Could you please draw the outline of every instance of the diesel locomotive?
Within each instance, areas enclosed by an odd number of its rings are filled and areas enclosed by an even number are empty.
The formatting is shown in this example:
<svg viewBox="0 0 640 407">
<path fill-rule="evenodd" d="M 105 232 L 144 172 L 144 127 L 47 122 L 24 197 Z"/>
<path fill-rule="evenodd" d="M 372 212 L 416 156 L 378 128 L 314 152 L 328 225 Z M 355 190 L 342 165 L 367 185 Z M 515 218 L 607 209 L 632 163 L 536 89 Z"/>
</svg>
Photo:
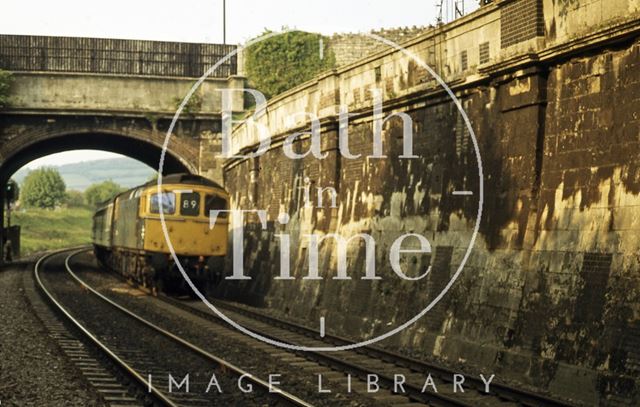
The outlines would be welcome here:
<svg viewBox="0 0 640 407">
<path fill-rule="evenodd" d="M 228 241 L 228 215 L 224 212 L 219 213 L 214 226 L 210 227 L 209 216 L 211 210 L 224 210 L 228 208 L 229 196 L 219 184 L 200 176 L 187 174 L 163 176 L 161 193 L 158 193 L 157 181 L 153 181 L 121 193 L 103 204 L 93 215 L 93 243 L 95 256 L 102 265 L 111 269 L 154 293 L 161 291 L 169 293 L 188 291 L 188 286 L 174 261 L 163 232 L 160 213 L 162 209 L 170 242 L 185 272 L 201 292 L 206 292 L 222 278 Z"/>
</svg>

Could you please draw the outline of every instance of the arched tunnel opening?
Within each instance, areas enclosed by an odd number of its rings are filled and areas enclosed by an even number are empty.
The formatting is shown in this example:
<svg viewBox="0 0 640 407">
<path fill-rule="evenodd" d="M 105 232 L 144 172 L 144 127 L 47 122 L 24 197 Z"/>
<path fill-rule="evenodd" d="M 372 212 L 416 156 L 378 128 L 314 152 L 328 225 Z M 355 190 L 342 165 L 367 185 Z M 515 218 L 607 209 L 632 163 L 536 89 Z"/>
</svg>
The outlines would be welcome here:
<svg viewBox="0 0 640 407">
<path fill-rule="evenodd" d="M 105 133 L 75 134 L 71 133 L 53 137 L 29 144 L 19 146 L 6 155 L 0 165 L 0 203 L 3 207 L 0 211 L 0 260 L 0 265 L 5 259 L 5 243 L 20 237 L 13 236 L 17 232 L 15 215 L 10 229 L 4 227 L 9 226 L 7 216 L 8 212 L 7 195 L 11 193 L 8 189 L 9 181 L 20 169 L 38 159 L 60 153 L 81 150 L 94 150 L 113 153 L 132 159 L 148 166 L 151 173 L 157 174 L 159 169 L 162 150 L 162 146 L 152 142 L 126 135 Z M 194 173 L 198 171 L 194 165 L 170 149 L 166 150 L 163 163 L 163 175 L 182 173 Z M 86 162 L 92 163 L 92 158 L 88 155 Z M 122 185 L 129 188 L 137 185 Z M 116 184 L 118 184 L 118 179 L 112 179 Z M 39 227 L 48 227 L 43 224 Z M 52 165 L 57 166 L 58 162 Z M 15 246 L 19 247 L 19 242 Z"/>
<path fill-rule="evenodd" d="M 45 139 L 17 149 L 0 164 L 0 182 L 3 186 L 13 173 L 26 164 L 38 158 L 56 153 L 73 150 L 98 150 L 107 151 L 124 155 L 142 162 L 158 170 L 162 151 L 162 146 L 141 139 L 119 134 L 101 133 L 75 134 L 71 133 Z M 163 174 L 184 173 L 192 173 L 196 171 L 193 165 L 170 150 L 166 151 L 163 167 Z"/>
</svg>

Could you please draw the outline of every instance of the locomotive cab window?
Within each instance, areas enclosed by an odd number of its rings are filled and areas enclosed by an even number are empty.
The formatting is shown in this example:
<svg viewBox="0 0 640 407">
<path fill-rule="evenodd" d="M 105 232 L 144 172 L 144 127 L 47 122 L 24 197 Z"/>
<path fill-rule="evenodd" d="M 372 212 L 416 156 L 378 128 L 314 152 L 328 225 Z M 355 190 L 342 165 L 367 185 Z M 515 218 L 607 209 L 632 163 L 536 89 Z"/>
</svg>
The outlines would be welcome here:
<svg viewBox="0 0 640 407">
<path fill-rule="evenodd" d="M 175 214 L 176 195 L 172 192 L 167 192 L 160 195 L 156 193 L 151 195 L 150 202 L 150 213 L 160 213 L 160 205 L 162 205 L 162 210 L 164 214 Z"/>
<path fill-rule="evenodd" d="M 198 216 L 200 213 L 200 194 L 197 192 L 191 192 L 187 193 L 183 192 L 180 196 L 180 214 L 188 216 Z"/>
<path fill-rule="evenodd" d="M 205 195 L 205 215 L 208 216 L 210 215 L 210 211 L 215 210 L 223 210 L 227 209 L 227 201 L 223 198 L 219 196 L 215 195 Z M 228 213 L 219 213 L 219 217 L 223 218 L 227 217 Z"/>
</svg>

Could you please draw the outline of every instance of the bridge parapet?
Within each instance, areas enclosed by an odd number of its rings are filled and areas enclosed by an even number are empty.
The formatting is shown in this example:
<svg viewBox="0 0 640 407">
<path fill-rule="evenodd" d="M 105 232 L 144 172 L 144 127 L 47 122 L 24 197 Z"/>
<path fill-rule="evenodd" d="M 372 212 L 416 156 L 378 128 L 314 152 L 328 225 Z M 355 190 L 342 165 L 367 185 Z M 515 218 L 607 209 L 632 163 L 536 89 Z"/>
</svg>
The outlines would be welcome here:
<svg viewBox="0 0 640 407">
<path fill-rule="evenodd" d="M 9 101 L 10 110 L 27 111 L 101 112 L 137 114 L 150 114 L 158 116 L 172 115 L 195 81 L 211 67 L 235 49 L 234 45 L 180 43 L 133 40 L 9 35 L 0 35 L 0 68 L 12 71 L 14 75 L 14 91 Z M 188 106 L 189 114 L 204 115 L 219 114 L 221 109 L 221 95 L 218 89 L 230 87 L 244 87 L 243 78 L 237 76 L 237 59 L 234 55 L 218 67 L 201 86 Z M 239 111 L 243 109 L 241 93 L 237 93 L 232 109 Z"/>
<path fill-rule="evenodd" d="M 118 76 L 97 74 L 50 72 L 14 72 L 13 91 L 9 99 L 9 111 L 36 112 L 65 112 L 125 114 L 161 116 L 173 116 L 181 102 L 195 82 L 194 78 L 173 77 L 169 78 L 145 76 L 125 75 Z M 194 97 L 183 112 L 192 116 L 219 116 L 221 109 L 221 88 L 243 88 L 244 78 L 235 76 L 226 79 L 216 78 L 205 80 L 196 92 Z M 233 111 L 243 110 L 242 92 L 234 92 Z"/>
<path fill-rule="evenodd" d="M 63 72 L 173 77 L 187 77 L 196 78 L 201 76 L 212 66 L 235 49 L 236 45 L 186 43 L 155 41 L 95 38 L 12 35 L 0 35 L 0 68 L 15 71 Z M 224 78 L 237 74 L 237 59 L 234 55 L 221 65 L 212 77 Z"/>
</svg>

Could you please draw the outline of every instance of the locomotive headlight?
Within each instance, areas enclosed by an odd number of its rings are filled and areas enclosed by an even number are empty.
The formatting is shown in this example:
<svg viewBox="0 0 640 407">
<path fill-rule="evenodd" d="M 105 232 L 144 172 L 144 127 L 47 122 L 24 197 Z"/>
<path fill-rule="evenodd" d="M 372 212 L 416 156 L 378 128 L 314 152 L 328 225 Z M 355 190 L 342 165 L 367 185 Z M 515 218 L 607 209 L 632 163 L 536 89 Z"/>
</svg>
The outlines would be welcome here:
<svg viewBox="0 0 640 407">
<path fill-rule="evenodd" d="M 145 234 L 145 226 L 143 222 L 143 225 L 142 225 L 140 234 L 141 240 L 144 240 Z"/>
</svg>

